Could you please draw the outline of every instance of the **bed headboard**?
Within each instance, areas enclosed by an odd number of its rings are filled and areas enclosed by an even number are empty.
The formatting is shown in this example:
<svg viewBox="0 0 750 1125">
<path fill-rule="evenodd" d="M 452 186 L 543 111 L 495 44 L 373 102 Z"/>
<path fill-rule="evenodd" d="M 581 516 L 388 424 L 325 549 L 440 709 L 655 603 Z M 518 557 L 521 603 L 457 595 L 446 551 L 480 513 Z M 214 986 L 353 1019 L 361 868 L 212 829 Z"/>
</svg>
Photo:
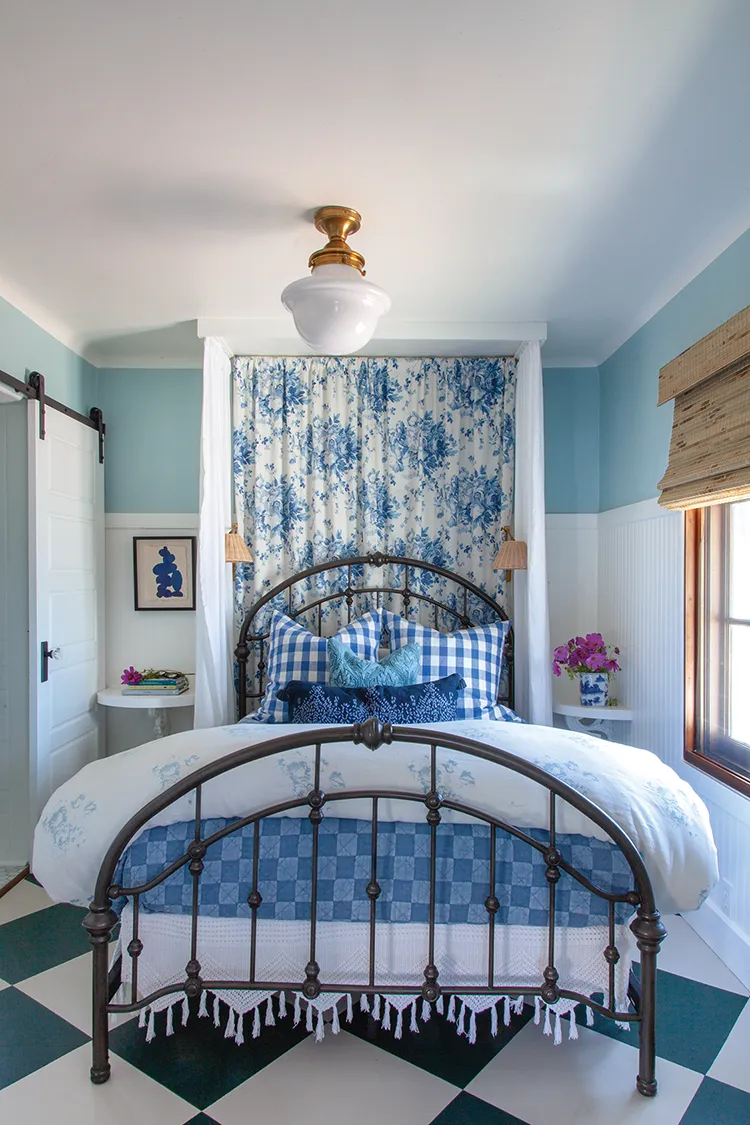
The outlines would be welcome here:
<svg viewBox="0 0 750 1125">
<path fill-rule="evenodd" d="M 239 718 L 244 717 L 263 696 L 265 688 L 267 630 L 259 628 L 261 611 L 271 603 L 294 619 L 314 617 L 313 631 L 322 636 L 323 607 L 339 604 L 340 619 L 332 621 L 336 628 L 350 621 L 372 605 L 392 607 L 394 598 L 402 616 L 409 618 L 412 607 L 421 605 L 430 608 L 434 628 L 447 632 L 508 618 L 502 607 L 482 589 L 470 581 L 435 564 L 376 552 L 363 556 L 335 559 L 304 570 L 273 587 L 252 606 L 244 618 L 235 652 L 238 666 L 238 692 Z M 510 707 L 514 705 L 513 629 L 507 635 L 504 653 L 507 671 L 501 682 L 499 701 Z M 429 592 L 429 584 L 420 583 L 412 572 L 422 571 L 436 576 L 455 587 L 442 601 Z M 340 578 L 330 583 L 326 593 L 316 595 L 309 579 L 331 571 L 341 571 Z M 385 581 L 378 584 L 371 571 L 384 569 L 393 577 L 390 585 Z M 254 658 L 253 676 L 248 678 L 248 662 Z M 324 623 L 332 624 L 329 616 Z"/>
</svg>

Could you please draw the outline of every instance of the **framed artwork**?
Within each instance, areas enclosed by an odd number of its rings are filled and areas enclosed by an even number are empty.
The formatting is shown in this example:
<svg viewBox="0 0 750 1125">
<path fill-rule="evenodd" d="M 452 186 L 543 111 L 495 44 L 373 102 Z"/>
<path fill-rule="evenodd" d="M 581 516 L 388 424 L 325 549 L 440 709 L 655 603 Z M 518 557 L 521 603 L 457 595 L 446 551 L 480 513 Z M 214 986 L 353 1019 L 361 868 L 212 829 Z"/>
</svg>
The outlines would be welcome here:
<svg viewBox="0 0 750 1125">
<path fill-rule="evenodd" d="M 163 536 L 133 537 L 134 576 L 134 602 L 136 610 L 195 610 L 196 537 L 173 537 L 167 534 Z"/>
</svg>

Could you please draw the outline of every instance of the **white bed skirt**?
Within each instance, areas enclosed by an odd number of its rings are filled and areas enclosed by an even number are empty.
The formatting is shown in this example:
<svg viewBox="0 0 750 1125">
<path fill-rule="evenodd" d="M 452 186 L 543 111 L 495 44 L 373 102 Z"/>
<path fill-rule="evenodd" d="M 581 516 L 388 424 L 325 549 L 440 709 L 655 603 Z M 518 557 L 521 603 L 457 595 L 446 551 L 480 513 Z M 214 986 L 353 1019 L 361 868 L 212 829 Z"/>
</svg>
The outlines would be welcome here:
<svg viewBox="0 0 750 1125">
<path fill-rule="evenodd" d="M 486 985 L 488 966 L 488 926 L 451 924 L 435 926 L 435 957 L 441 989 L 451 997 L 444 1014 L 473 1042 L 476 1035 L 476 1013 L 489 1010 L 494 1034 L 501 1009 L 504 1023 L 509 1023 L 511 1008 L 520 1013 L 524 996 L 508 998 L 501 988 L 537 988 L 543 981 L 543 972 L 548 962 L 546 927 L 499 925 L 495 926 L 495 978 L 502 986 L 493 996 L 462 994 L 462 988 Z M 418 1031 L 418 1013 L 423 1020 L 431 1017 L 433 1006 L 412 995 L 380 993 L 381 988 L 420 984 L 427 959 L 428 926 L 414 923 L 377 923 L 374 989 L 368 985 L 369 925 L 358 923 L 321 922 L 317 927 L 316 953 L 323 989 L 326 981 L 362 986 L 361 1006 L 389 1029 L 393 1012 L 395 1036 L 400 1037 L 405 1011 L 409 1010 L 411 1031 Z M 329 1012 L 333 1030 L 338 1031 L 338 1010 L 345 994 L 327 990 L 309 1003 L 292 987 L 286 995 L 274 991 L 218 990 L 212 993 L 214 1021 L 220 1023 L 223 1003 L 228 1009 L 225 1035 L 244 1041 L 244 1016 L 252 1014 L 252 1036 L 286 1013 L 287 996 L 293 1001 L 295 1024 L 304 1015 L 310 1031 L 317 1013 L 317 1037 L 323 1037 L 324 1013 Z M 138 990 L 140 998 L 164 986 L 184 982 L 190 954 L 190 916 L 140 913 L 139 936 L 144 948 L 138 959 Z M 608 942 L 608 928 L 596 926 L 585 928 L 558 928 L 555 935 L 555 965 L 559 974 L 559 987 L 590 997 L 601 992 L 608 1000 L 608 967 L 603 955 Z M 203 980 L 239 980 L 249 978 L 251 921 L 246 919 L 199 918 L 197 955 Z M 257 925 L 256 980 L 303 982 L 309 955 L 310 926 L 306 921 L 260 921 Z M 620 958 L 616 966 L 615 1008 L 625 1012 L 634 938 L 627 925 L 616 926 L 615 939 Z M 544 1031 L 552 1034 L 550 1012 L 555 1017 L 555 1041 L 561 1040 L 560 1017 L 571 1012 L 570 1035 L 575 1039 L 574 1001 L 562 999 L 550 1007 L 536 1000 L 535 1020 L 539 1023 L 544 1009 Z M 140 1020 L 148 1025 L 147 1038 L 154 1036 L 154 1013 L 168 1008 L 167 1033 L 172 1033 L 174 1004 L 182 1004 L 183 1023 L 188 1019 L 188 1004 L 180 993 L 158 998 Z M 132 961 L 124 952 L 119 1002 L 129 1002 Z M 129 903 L 123 911 L 120 942 L 123 952 L 132 938 L 132 910 Z M 201 1000 L 200 1015 L 209 1015 L 205 990 Z M 346 1001 L 348 1018 L 352 1015 L 351 997 Z M 443 1015 L 442 1000 L 433 1007 Z"/>
</svg>

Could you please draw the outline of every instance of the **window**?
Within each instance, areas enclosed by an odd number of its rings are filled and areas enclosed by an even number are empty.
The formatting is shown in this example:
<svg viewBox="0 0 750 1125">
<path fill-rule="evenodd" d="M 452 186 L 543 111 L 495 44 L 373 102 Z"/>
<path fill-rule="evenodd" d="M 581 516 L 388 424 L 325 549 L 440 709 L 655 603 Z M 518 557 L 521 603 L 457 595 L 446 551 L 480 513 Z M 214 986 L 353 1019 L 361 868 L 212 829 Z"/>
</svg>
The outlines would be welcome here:
<svg viewBox="0 0 750 1125">
<path fill-rule="evenodd" d="M 691 764 L 750 796 L 750 500 L 686 511 L 686 728 L 685 759 Z"/>
</svg>

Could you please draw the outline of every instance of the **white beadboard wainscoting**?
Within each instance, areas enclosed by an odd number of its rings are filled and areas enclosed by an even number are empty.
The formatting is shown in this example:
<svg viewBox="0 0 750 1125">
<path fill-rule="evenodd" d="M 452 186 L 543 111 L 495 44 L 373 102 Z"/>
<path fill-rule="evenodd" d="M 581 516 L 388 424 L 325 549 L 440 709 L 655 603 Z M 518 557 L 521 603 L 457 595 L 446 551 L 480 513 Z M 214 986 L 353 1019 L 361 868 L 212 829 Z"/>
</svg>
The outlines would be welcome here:
<svg viewBox="0 0 750 1125">
<path fill-rule="evenodd" d="M 635 712 L 629 735 L 631 743 L 654 751 L 675 769 L 682 758 L 683 674 L 683 516 L 660 509 L 655 500 L 601 513 L 599 517 L 599 619 L 603 636 L 621 649 L 618 691 L 624 704 Z"/>
<path fill-rule="evenodd" d="M 547 514 L 546 519 L 548 580 L 551 648 L 564 643 L 571 637 L 599 630 L 598 580 L 598 515 L 594 513 L 568 514 Z M 565 703 L 578 703 L 577 685 L 564 673 L 554 682 L 554 694 L 557 701 Z"/>
<path fill-rule="evenodd" d="M 106 668 L 107 686 L 118 686 L 123 669 L 132 665 L 137 669 L 148 667 L 176 668 L 187 673 L 195 673 L 195 613 L 191 611 L 138 611 L 134 610 L 133 537 L 157 535 L 164 532 L 172 536 L 198 535 L 198 515 L 191 513 L 107 513 L 105 517 L 106 591 Z M 108 707 L 106 711 L 106 753 L 113 754 L 154 738 L 154 722 L 146 710 L 126 710 Z M 192 708 L 176 708 L 169 711 L 170 731 L 175 732 L 192 728 L 193 716 Z"/>
<path fill-rule="evenodd" d="M 716 839 L 722 880 L 703 908 L 685 918 L 745 984 L 750 988 L 750 881 L 748 873 L 750 850 L 750 801 L 683 762 L 684 551 L 683 515 L 663 510 L 655 499 L 598 514 L 598 623 L 605 637 L 621 647 L 623 670 L 618 677 L 621 702 L 635 712 L 629 735 L 631 743 L 653 751 L 685 778 L 707 802 Z M 581 581 L 588 584 L 589 578 L 583 573 Z"/>
</svg>

